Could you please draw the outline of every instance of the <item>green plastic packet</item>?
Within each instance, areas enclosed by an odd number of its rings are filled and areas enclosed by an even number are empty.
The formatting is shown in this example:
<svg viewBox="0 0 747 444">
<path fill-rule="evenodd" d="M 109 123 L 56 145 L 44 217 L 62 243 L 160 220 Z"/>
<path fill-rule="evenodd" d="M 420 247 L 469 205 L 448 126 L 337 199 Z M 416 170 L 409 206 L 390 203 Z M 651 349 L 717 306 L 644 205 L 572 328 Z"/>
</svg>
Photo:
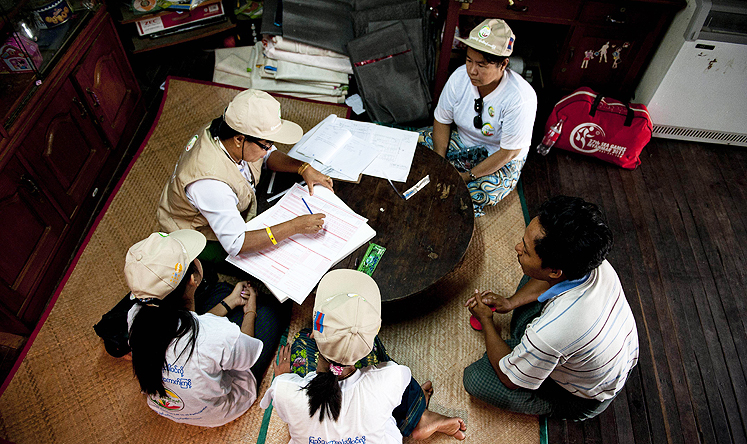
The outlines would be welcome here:
<svg viewBox="0 0 747 444">
<path fill-rule="evenodd" d="M 376 268 L 382 256 L 386 250 L 386 248 L 382 246 L 378 245 L 374 243 L 370 243 L 368 248 L 365 254 L 363 259 L 357 269 L 357 270 L 365 273 L 371 276 Z"/>
</svg>

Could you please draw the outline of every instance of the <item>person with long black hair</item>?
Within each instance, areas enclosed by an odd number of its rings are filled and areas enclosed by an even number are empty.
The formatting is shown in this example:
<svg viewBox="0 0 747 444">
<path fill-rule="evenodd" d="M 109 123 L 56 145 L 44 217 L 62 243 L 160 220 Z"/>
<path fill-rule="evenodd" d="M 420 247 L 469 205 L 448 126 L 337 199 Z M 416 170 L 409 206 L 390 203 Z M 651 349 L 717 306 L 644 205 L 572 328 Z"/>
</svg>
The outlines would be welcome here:
<svg viewBox="0 0 747 444">
<path fill-rule="evenodd" d="M 424 439 L 439 431 L 460 440 L 465 438 L 466 425 L 461 418 L 447 417 L 427 410 L 427 404 L 433 391 L 430 380 L 421 387 L 413 377 L 409 368 L 391 361 L 377 336 L 381 323 L 381 296 L 377 285 L 371 277 L 359 271 L 340 269 L 327 273 L 319 283 L 314 304 L 313 332 L 307 336 L 302 329 L 291 347 L 286 346 L 281 349 L 278 362 L 273 363 L 275 378 L 259 405 L 266 409 L 271 402 L 279 417 L 287 423 L 293 444 L 319 442 L 370 443 L 401 443 L 404 435 L 416 439 Z M 295 367 L 291 372 L 291 361 Z"/>
<path fill-rule="evenodd" d="M 126 256 L 125 278 L 136 302 L 128 313 L 129 338 L 134 373 L 151 409 L 173 421 L 201 426 L 215 427 L 230 422 L 244 413 L 257 399 L 257 382 L 269 364 L 274 348 L 270 343 L 277 341 L 262 327 L 255 336 L 255 327 L 258 311 L 266 315 L 264 307 L 257 307 L 257 293 L 247 282 L 240 282 L 233 288 L 218 287 L 195 302 L 195 295 L 203 277 L 202 265 L 196 257 L 205 247 L 206 237 L 195 230 L 179 230 L 172 233 L 154 233 L 131 247 Z M 230 312 L 235 324 L 225 317 Z M 201 307 L 211 307 L 206 314 Z"/>
</svg>

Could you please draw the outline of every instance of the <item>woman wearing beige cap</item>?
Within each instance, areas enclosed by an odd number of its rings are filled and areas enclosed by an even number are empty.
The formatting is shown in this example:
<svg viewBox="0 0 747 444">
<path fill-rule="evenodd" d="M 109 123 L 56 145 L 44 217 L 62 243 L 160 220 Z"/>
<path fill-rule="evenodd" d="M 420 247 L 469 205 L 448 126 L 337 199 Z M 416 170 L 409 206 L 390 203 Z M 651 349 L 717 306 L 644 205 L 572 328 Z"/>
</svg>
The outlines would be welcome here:
<svg viewBox="0 0 747 444">
<path fill-rule="evenodd" d="M 127 316 L 133 369 L 149 407 L 159 414 L 174 421 L 199 426 L 216 427 L 231 421 L 244 413 L 257 399 L 257 381 L 269 365 L 281 332 L 264 327 L 273 324 L 272 313 L 257 304 L 255 291 L 245 281 L 223 290 L 219 285 L 210 295 L 201 295 L 195 301 L 195 294 L 202 279 L 203 270 L 197 255 L 204 249 L 206 238 L 195 230 L 179 230 L 172 233 L 154 233 L 130 248 L 126 256 L 125 277 L 135 301 Z M 226 316 L 229 312 L 234 313 L 233 324 Z"/>
<path fill-rule="evenodd" d="M 194 136 L 183 152 L 169 181 L 164 187 L 157 212 L 161 230 L 169 232 L 181 229 L 192 229 L 202 232 L 209 241 L 205 252 L 200 255 L 200 259 L 222 264 L 227 254 L 234 255 L 265 249 L 297 233 L 313 234 L 322 229 L 324 214 L 302 215 L 283 223 L 260 230 L 246 231 L 245 222 L 256 215 L 255 185 L 259 182 L 262 166 L 281 172 L 297 172 L 306 182 L 312 195 L 314 184 L 332 189 L 332 180 L 305 163 L 294 159 L 275 149 L 273 142 L 292 144 L 301 139 L 303 132 L 299 125 L 281 118 L 280 103 L 266 92 L 249 89 L 241 92 L 230 102 L 223 115 L 216 118 L 198 135 Z"/>
<path fill-rule="evenodd" d="M 456 167 L 467 184 L 472 198 L 476 216 L 482 216 L 485 204 L 494 205 L 509 193 L 516 185 L 530 147 L 537 105 L 536 93 L 522 77 L 508 68 L 509 58 L 513 51 L 515 37 L 508 25 L 501 19 L 487 19 L 472 30 L 466 39 L 456 38 L 467 46 L 466 64 L 455 71 L 450 77 L 441 93 L 434 115 L 434 127 L 421 130 L 421 141 L 446 158 Z M 457 128 L 452 131 L 452 123 Z"/>
<path fill-rule="evenodd" d="M 275 378 L 260 403 L 260 407 L 267 408 L 271 402 L 280 418 L 287 423 L 293 444 L 318 442 L 385 443 L 401 443 L 403 435 L 423 440 L 437 432 L 444 433 L 460 440 L 465 438 L 466 425 L 462 419 L 447 417 L 427 410 L 427 404 L 433 390 L 429 380 L 422 387 L 414 380 L 408 367 L 396 364 L 388 356 L 377 336 L 381 323 L 381 299 L 378 287 L 371 277 L 359 271 L 339 269 L 329 272 L 320 281 L 315 298 L 312 339 L 306 334 L 299 334 L 292 347 L 284 346 L 279 353 L 279 363 L 274 363 Z"/>
</svg>

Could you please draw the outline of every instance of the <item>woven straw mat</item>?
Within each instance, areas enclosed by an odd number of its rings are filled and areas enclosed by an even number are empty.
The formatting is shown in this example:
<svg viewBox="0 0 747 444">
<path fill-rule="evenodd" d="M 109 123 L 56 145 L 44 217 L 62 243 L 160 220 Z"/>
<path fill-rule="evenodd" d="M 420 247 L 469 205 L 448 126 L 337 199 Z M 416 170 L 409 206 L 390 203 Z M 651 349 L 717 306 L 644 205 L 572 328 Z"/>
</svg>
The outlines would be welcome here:
<svg viewBox="0 0 747 444">
<path fill-rule="evenodd" d="M 242 417 L 224 426 L 212 429 L 178 424 L 158 416 L 146 404 L 128 360 L 110 358 L 92 327 L 127 291 L 123 273 L 125 253 L 130 246 L 156 230 L 155 210 L 161 191 L 186 141 L 220 112 L 240 90 L 214 85 L 170 78 L 157 125 L 83 251 L 71 275 L 14 378 L 0 400 L 0 437 L 16 443 L 94 443 L 104 441 L 122 443 L 256 443 L 264 412 L 256 403 Z M 488 289 L 509 296 L 521 276 L 512 246 L 522 236 L 524 225 L 519 197 L 515 192 L 477 221 L 472 243 L 461 266 L 445 279 L 444 288 L 454 293 L 451 302 L 419 318 L 382 328 L 381 338 L 396 361 L 409 366 L 418 381 L 433 380 L 435 392 L 430 405 L 435 412 L 463 417 L 468 425 L 467 442 L 539 443 L 537 418 L 509 413 L 470 398 L 461 385 L 462 368 L 483 355 L 483 337 L 468 326 L 468 311 L 461 305 L 473 288 Z M 347 107 L 280 97 L 284 118 L 297 122 L 306 131 L 331 113 L 344 117 Z M 287 444 L 289 437 L 286 426 L 273 413 L 265 442 Z M 290 334 L 310 324 L 312 297 L 302 306 L 295 306 Z M 272 376 L 268 371 L 259 388 L 260 397 L 269 386 Z M 434 436 L 426 442 L 453 442 L 453 438 Z M 506 325 L 510 317 L 505 315 L 498 321 Z"/>
</svg>

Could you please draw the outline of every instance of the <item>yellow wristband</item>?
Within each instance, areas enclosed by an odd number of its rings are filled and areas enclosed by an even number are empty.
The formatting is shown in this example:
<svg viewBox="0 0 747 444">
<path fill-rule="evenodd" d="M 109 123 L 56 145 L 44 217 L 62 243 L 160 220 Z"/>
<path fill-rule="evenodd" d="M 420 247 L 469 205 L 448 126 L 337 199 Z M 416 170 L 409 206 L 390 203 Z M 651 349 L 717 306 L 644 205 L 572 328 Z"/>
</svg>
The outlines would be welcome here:
<svg viewBox="0 0 747 444">
<path fill-rule="evenodd" d="M 277 245 L 277 242 L 272 232 L 271 231 L 270 227 L 266 227 L 266 231 L 268 235 L 269 239 L 270 239 L 273 245 Z"/>
<path fill-rule="evenodd" d="M 297 173 L 300 175 L 304 174 L 302 173 L 311 165 L 307 162 L 304 162 L 298 169 Z"/>
</svg>

